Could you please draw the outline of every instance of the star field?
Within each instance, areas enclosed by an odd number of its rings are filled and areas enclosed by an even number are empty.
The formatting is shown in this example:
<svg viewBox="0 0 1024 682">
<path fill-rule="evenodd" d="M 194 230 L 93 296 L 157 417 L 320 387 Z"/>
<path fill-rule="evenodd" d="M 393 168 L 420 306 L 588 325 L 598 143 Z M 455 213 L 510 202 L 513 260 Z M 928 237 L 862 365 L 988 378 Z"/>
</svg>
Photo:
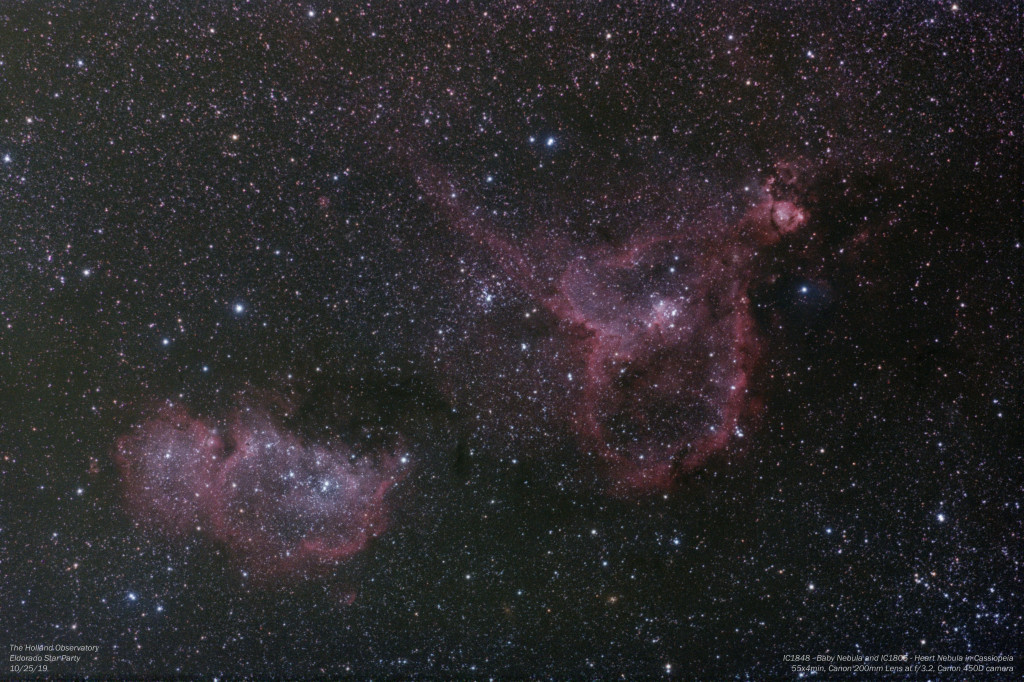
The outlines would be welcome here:
<svg viewBox="0 0 1024 682">
<path fill-rule="evenodd" d="M 1014 3 L 886 2 L 412 3 L 25 3 L 0 6 L 0 447 L 0 605 L 7 645 L 95 645 L 78 663 L 51 663 L 51 677 L 319 677 L 799 679 L 786 654 L 1014 656 L 978 679 L 1013 679 L 1020 673 L 1022 481 L 1020 441 L 1020 13 Z M 40 673 L 5 663 L 5 678 Z"/>
</svg>

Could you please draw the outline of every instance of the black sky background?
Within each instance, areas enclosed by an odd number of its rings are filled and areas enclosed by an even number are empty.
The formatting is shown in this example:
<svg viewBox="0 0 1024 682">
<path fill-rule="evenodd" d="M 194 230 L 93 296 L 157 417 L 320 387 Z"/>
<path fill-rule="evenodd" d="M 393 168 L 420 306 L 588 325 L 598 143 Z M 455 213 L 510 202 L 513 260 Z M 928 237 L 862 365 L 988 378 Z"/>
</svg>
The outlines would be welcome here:
<svg viewBox="0 0 1024 682">
<path fill-rule="evenodd" d="M 89 3 L 13 3 L 0 7 L 0 607 L 6 643 L 96 643 L 98 655 L 60 676 L 404 676 L 790 678 L 783 653 L 1019 654 L 1021 629 L 1020 290 L 1020 5 L 965 3 L 647 3 L 614 8 L 584 3 Z M 492 397 L 499 413 L 480 419 L 481 368 L 505 362 L 493 335 L 512 343 L 553 335 L 550 322 L 523 322 L 532 301 L 423 196 L 416 176 L 438 170 L 457 180 L 512 240 L 525 243 L 556 230 L 583 243 L 620 243 L 632 230 L 691 210 L 672 202 L 676 186 L 690 184 L 728 214 L 781 163 L 799 159 L 810 167 L 818 240 L 797 239 L 759 263 L 768 278 L 750 293 L 767 350 L 756 380 L 766 405 L 744 446 L 681 478 L 671 493 L 627 500 L 604 495 L 569 438 L 517 392 Z M 113 445 L 154 403 L 173 398 L 212 415 L 248 386 L 301 394 L 305 407 L 290 425 L 312 438 L 356 414 L 408 433 L 419 449 L 418 467 L 396 492 L 391 529 L 328 577 L 261 586 L 242 577 L 225 548 L 198 536 L 173 542 L 137 528 L 124 507 Z M 498 296 L 484 323 L 478 300 L 486 288 Z M 475 351 L 477 359 L 453 375 L 447 361 Z"/>
</svg>

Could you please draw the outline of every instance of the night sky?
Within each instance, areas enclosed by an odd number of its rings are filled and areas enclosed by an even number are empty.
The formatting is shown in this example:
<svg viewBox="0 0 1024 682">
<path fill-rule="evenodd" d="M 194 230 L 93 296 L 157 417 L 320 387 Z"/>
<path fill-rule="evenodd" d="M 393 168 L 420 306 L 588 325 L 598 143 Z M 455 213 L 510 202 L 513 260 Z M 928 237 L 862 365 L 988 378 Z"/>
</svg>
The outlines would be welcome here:
<svg viewBox="0 0 1024 682">
<path fill-rule="evenodd" d="M 0 628 L 0 646 L 94 646 L 79 662 L 50 663 L 48 676 L 187 676 L 796 679 L 787 655 L 1014 655 L 1013 672 L 916 675 L 913 679 L 1019 679 L 1022 652 L 1021 261 L 1021 6 L 1015 2 L 471 2 L 5 2 L 0 7 Z M 32 673 L 5 660 L 4 677 Z"/>
</svg>

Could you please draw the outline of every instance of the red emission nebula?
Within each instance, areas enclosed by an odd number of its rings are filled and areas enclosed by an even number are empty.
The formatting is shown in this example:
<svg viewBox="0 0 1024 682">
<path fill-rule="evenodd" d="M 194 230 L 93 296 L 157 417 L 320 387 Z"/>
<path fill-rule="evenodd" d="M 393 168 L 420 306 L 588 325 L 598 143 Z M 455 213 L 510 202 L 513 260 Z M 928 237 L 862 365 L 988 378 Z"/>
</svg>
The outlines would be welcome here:
<svg viewBox="0 0 1024 682">
<path fill-rule="evenodd" d="M 508 278 L 556 320 L 558 341 L 545 349 L 546 373 L 567 376 L 565 405 L 550 405 L 573 436 L 586 460 L 598 463 L 611 494 L 624 496 L 668 490 L 680 474 L 694 469 L 741 437 L 743 417 L 753 415 L 761 401 L 750 388 L 750 378 L 762 352 L 748 291 L 757 275 L 756 256 L 805 226 L 810 216 L 794 186 L 795 172 L 784 165 L 779 173 L 788 180 L 769 179 L 745 212 L 730 220 L 713 208 L 701 209 L 681 224 L 641 227 L 626 239 L 598 244 L 552 238 L 550 229 L 542 229 L 518 246 L 487 218 L 487 212 L 473 206 L 451 179 L 436 171 L 419 174 L 419 185 L 456 231 L 481 246 Z"/>
<path fill-rule="evenodd" d="M 681 223 L 636 229 L 627 238 L 582 244 L 541 229 L 520 248 L 466 201 L 452 182 L 436 172 L 419 177 L 420 187 L 456 231 L 482 247 L 508 280 L 554 321 L 553 337 L 538 346 L 537 369 L 562 391 L 544 394 L 543 406 L 574 440 L 584 461 L 598 466 L 610 494 L 626 497 L 669 489 L 680 474 L 693 470 L 743 436 L 744 421 L 761 403 L 750 385 L 762 347 L 748 294 L 760 270 L 758 256 L 807 224 L 810 213 L 791 180 L 769 180 L 743 212 L 728 220 L 717 208 L 702 209 Z M 115 454 L 130 511 L 139 524 L 176 535 L 201 534 L 230 548 L 232 555 L 256 577 L 321 574 L 361 551 L 388 526 L 391 487 L 406 474 L 408 457 L 400 443 L 381 452 L 355 452 L 343 442 L 310 443 L 290 431 L 266 407 L 276 402 L 265 394 L 262 399 L 239 398 L 224 428 L 169 402 L 118 442 Z M 509 343 L 466 336 L 489 364 L 476 368 L 449 361 L 450 394 L 472 385 L 469 401 L 482 403 L 500 394 L 521 415 L 516 397 L 532 391 L 506 384 L 507 368 L 497 347 Z"/>
<path fill-rule="evenodd" d="M 388 528 L 388 490 L 403 476 L 408 457 L 400 449 L 375 458 L 358 458 L 345 446 L 308 443 L 286 430 L 266 409 L 242 406 L 233 413 L 225 430 L 194 416 L 178 405 L 166 403 L 153 416 L 118 441 L 115 457 L 122 474 L 127 505 L 140 524 L 177 536 L 197 532 L 224 544 L 254 577 L 270 578 L 294 573 L 317 574 L 365 549 L 370 540 Z"/>
</svg>

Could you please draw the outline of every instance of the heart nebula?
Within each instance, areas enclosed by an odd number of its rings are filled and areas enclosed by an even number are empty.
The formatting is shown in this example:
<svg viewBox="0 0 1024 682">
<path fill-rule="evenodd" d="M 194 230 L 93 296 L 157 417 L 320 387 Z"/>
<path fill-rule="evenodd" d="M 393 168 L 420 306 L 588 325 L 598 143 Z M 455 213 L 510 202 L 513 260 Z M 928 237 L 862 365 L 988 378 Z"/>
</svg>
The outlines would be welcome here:
<svg viewBox="0 0 1024 682">
<path fill-rule="evenodd" d="M 682 219 L 636 225 L 611 238 L 576 233 L 556 234 L 551 221 L 536 213 L 538 228 L 513 241 L 490 216 L 499 214 L 482 207 L 442 172 L 428 165 L 418 176 L 419 186 L 453 230 L 479 246 L 510 282 L 553 320 L 555 342 L 547 343 L 534 361 L 547 383 L 564 383 L 545 399 L 544 413 L 557 415 L 574 437 L 583 460 L 597 463 L 613 495 L 666 491 L 682 472 L 693 470 L 743 437 L 743 419 L 756 413 L 761 401 L 750 380 L 762 355 L 762 343 L 748 293 L 756 281 L 768 276 L 765 254 L 785 244 L 811 220 L 797 176 L 769 179 L 738 211 L 724 211 L 706 197 L 692 196 Z M 482 339 L 483 355 L 498 363 L 499 349 Z M 504 389 L 522 396 L 538 395 L 542 386 Z M 520 371 L 505 369 L 503 376 L 515 376 Z"/>
</svg>

